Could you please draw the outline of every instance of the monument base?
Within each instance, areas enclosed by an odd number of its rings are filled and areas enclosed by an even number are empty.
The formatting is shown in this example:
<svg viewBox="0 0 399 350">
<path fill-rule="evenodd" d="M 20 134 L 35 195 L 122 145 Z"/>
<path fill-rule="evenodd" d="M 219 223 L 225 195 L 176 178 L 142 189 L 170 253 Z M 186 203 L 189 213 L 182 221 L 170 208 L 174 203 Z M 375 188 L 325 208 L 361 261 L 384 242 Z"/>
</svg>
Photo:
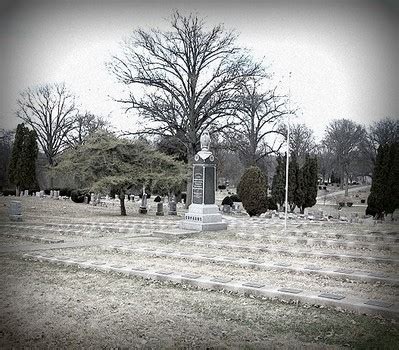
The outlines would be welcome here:
<svg viewBox="0 0 399 350">
<path fill-rule="evenodd" d="M 184 221 L 180 222 L 180 227 L 184 229 L 188 229 L 200 231 L 212 231 L 223 230 L 227 229 L 227 223 L 222 220 L 222 216 L 219 212 L 218 206 L 214 205 L 208 205 L 192 204 L 189 207 L 189 211 L 185 215 Z"/>
</svg>

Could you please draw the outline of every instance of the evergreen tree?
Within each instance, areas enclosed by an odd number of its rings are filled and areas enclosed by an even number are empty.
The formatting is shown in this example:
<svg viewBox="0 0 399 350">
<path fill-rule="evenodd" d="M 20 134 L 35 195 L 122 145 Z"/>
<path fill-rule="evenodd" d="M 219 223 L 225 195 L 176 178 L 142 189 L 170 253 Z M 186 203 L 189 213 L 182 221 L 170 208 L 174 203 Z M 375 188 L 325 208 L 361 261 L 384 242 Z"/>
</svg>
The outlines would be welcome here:
<svg viewBox="0 0 399 350">
<path fill-rule="evenodd" d="M 288 184 L 288 201 L 291 213 L 292 212 L 293 212 L 296 206 L 299 188 L 298 187 L 299 166 L 297 160 L 297 158 L 294 153 L 293 156 L 290 158 Z"/>
<path fill-rule="evenodd" d="M 389 161 L 390 167 L 389 174 L 387 182 L 387 197 L 385 201 L 385 211 L 388 215 L 388 213 L 392 213 L 399 208 L 399 143 L 393 143 L 390 147 L 390 163 Z"/>
<path fill-rule="evenodd" d="M 267 178 L 258 167 L 251 166 L 243 174 L 237 187 L 237 192 L 242 202 L 243 206 L 247 212 L 251 217 L 263 213 L 267 211 Z"/>
<path fill-rule="evenodd" d="M 300 176 L 298 180 L 300 182 L 297 199 L 298 202 L 296 204 L 300 207 L 301 213 L 304 213 L 305 208 L 314 206 L 316 203 L 317 191 L 318 173 L 318 169 L 317 158 L 313 157 L 306 156 L 304 165 L 303 165 Z"/>
<path fill-rule="evenodd" d="M 376 218 L 382 218 L 384 213 L 393 213 L 394 209 L 399 208 L 399 187 L 398 183 L 399 173 L 399 143 L 394 143 L 392 144 L 386 144 L 382 145 L 378 148 L 373 175 L 373 179 L 370 191 L 370 194 L 367 201 L 368 205 L 366 212 L 376 216 Z"/>
<path fill-rule="evenodd" d="M 277 164 L 274 177 L 273 178 L 271 193 L 272 198 L 274 202 L 280 206 L 280 210 L 285 200 L 285 163 L 284 158 L 283 158 L 279 155 L 277 158 Z"/>
<path fill-rule="evenodd" d="M 120 138 L 102 130 L 91 135 L 84 143 L 66 151 L 62 156 L 58 165 L 52 169 L 55 173 L 69 174 L 74 177 L 83 191 L 92 191 L 98 193 L 104 191 L 118 193 L 120 202 L 121 215 L 126 216 L 126 211 L 124 199 L 127 190 L 133 188 L 140 188 L 144 185 L 149 188 L 172 189 L 182 185 L 187 176 L 187 170 L 184 164 L 167 155 L 152 149 L 149 145 L 139 141 L 133 141 Z"/>
<path fill-rule="evenodd" d="M 16 185 L 16 195 L 18 196 L 21 188 L 36 187 L 35 165 L 38 153 L 38 149 L 36 139 L 36 135 L 35 131 L 31 131 L 22 123 L 17 126 L 16 134 L 12 150 L 9 169 L 9 178 L 10 182 Z"/>
</svg>

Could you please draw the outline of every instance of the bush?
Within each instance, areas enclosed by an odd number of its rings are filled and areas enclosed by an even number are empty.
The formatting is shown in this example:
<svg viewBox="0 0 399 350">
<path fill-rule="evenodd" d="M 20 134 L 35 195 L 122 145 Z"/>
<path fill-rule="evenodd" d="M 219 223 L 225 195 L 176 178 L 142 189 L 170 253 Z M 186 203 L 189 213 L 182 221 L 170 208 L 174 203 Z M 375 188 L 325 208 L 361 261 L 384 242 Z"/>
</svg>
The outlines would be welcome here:
<svg viewBox="0 0 399 350">
<path fill-rule="evenodd" d="M 221 190 L 222 190 L 226 189 L 226 185 L 218 185 L 218 189 Z"/>
<path fill-rule="evenodd" d="M 154 198 L 154 202 L 161 202 L 162 200 L 162 199 L 159 195 Z"/>
<path fill-rule="evenodd" d="M 68 188 L 64 188 L 60 189 L 60 191 L 59 195 L 61 196 L 64 196 L 71 197 L 71 194 L 72 190 Z"/>
<path fill-rule="evenodd" d="M 3 190 L 2 193 L 4 196 L 14 196 L 16 195 L 16 191 L 14 190 Z"/>
<path fill-rule="evenodd" d="M 222 204 L 223 205 L 228 205 L 232 206 L 233 204 L 233 199 L 232 201 L 231 197 L 227 196 L 223 199 Z"/>
<path fill-rule="evenodd" d="M 151 198 L 151 194 L 146 192 L 147 198 L 147 199 Z M 141 193 L 138 194 L 140 195 L 138 195 L 141 200 L 143 196 L 143 195 L 142 191 Z"/>
<path fill-rule="evenodd" d="M 230 199 L 234 202 L 241 202 L 241 200 L 237 194 L 234 194 L 230 196 Z"/>
<path fill-rule="evenodd" d="M 277 212 L 278 208 L 277 203 L 276 204 L 275 200 L 271 197 L 267 199 L 267 208 L 270 210 L 276 210 Z"/>
<path fill-rule="evenodd" d="M 346 203 L 348 207 L 352 207 L 353 203 L 354 202 L 348 202 Z"/>
<path fill-rule="evenodd" d="M 85 196 L 89 197 L 88 198 L 88 203 L 90 202 L 91 196 L 90 198 L 90 193 L 81 191 L 79 190 L 72 190 L 70 193 L 71 200 L 76 203 L 83 203 L 84 201 Z M 61 193 L 60 194 L 61 196 Z"/>
<path fill-rule="evenodd" d="M 251 216 L 257 216 L 267 211 L 267 180 L 265 176 L 262 172 L 258 167 L 249 167 L 244 173 L 241 178 L 237 188 L 238 195 L 242 202 L 243 206 L 247 212 Z"/>
</svg>

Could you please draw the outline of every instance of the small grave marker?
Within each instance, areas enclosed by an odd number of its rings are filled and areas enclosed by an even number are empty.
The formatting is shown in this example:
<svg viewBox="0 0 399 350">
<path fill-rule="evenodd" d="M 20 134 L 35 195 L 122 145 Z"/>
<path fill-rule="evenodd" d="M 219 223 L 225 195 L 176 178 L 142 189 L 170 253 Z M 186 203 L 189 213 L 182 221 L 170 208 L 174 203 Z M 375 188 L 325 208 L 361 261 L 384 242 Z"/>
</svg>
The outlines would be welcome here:
<svg viewBox="0 0 399 350">
<path fill-rule="evenodd" d="M 279 289 L 278 290 L 278 291 L 287 293 L 298 294 L 302 292 L 303 291 L 299 289 L 289 288 L 281 288 Z"/>
<path fill-rule="evenodd" d="M 345 298 L 345 296 L 329 293 L 323 293 L 317 296 L 319 297 L 328 299 L 337 300 L 341 300 Z"/>
<path fill-rule="evenodd" d="M 370 305 L 379 307 L 388 308 L 389 308 L 394 304 L 385 302 L 378 300 L 369 300 L 365 303 L 363 304 Z"/>
<path fill-rule="evenodd" d="M 250 282 L 246 282 L 242 284 L 244 286 L 254 288 L 261 288 L 265 286 L 265 284 L 256 283 Z"/>
</svg>

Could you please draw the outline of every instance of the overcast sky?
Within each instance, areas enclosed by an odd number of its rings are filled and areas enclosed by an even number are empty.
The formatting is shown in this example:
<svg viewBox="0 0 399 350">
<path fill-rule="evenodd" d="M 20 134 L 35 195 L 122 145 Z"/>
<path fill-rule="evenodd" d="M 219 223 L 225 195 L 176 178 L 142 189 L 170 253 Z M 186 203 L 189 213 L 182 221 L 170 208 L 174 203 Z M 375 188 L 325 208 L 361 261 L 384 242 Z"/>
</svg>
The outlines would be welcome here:
<svg viewBox="0 0 399 350">
<path fill-rule="evenodd" d="M 120 97 L 123 89 L 105 69 L 104 62 L 117 52 L 120 42 L 136 28 L 168 27 L 168 18 L 174 8 L 185 14 L 193 12 L 204 18 L 209 26 L 223 23 L 227 29 L 235 29 L 239 34 L 239 45 L 251 49 L 256 59 L 264 58 L 283 90 L 288 91 L 288 73 L 293 72 L 290 84 L 292 99 L 301 111 L 299 118 L 314 130 L 319 139 L 325 127 L 333 118 L 348 118 L 365 125 L 388 116 L 399 118 L 398 69 L 399 56 L 398 19 L 398 10 L 393 1 L 216 1 L 101 1 L 91 0 L 71 1 L 57 0 L 47 1 L 35 0 L 1 2 L 0 41 L 0 75 L 1 81 L 0 128 L 14 128 L 20 121 L 15 117 L 16 101 L 19 91 L 40 84 L 64 81 L 79 98 L 81 109 L 106 116 L 110 116 L 117 129 L 123 129 L 134 123 L 134 117 L 125 115 L 122 109 L 109 96 Z"/>
</svg>

